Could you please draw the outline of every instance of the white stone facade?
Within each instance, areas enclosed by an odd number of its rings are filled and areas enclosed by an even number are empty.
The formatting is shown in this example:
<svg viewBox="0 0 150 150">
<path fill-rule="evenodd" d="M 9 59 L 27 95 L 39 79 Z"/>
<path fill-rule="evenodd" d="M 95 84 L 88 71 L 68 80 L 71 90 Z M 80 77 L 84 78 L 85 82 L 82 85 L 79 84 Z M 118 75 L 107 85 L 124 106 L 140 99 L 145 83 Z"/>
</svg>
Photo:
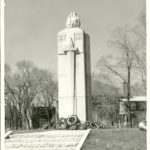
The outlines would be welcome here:
<svg viewBox="0 0 150 150">
<path fill-rule="evenodd" d="M 58 33 L 58 95 L 59 105 L 58 109 L 59 113 L 59 118 L 64 117 L 66 118 L 71 115 L 77 115 L 81 121 L 92 120 L 91 103 L 91 74 L 90 53 L 90 39 L 88 35 L 83 30 L 78 27 L 80 26 L 73 24 L 75 25 L 71 27 L 71 25 Z M 77 16 L 72 23 L 76 22 L 78 23 L 80 22 L 75 19 L 79 19 Z"/>
</svg>

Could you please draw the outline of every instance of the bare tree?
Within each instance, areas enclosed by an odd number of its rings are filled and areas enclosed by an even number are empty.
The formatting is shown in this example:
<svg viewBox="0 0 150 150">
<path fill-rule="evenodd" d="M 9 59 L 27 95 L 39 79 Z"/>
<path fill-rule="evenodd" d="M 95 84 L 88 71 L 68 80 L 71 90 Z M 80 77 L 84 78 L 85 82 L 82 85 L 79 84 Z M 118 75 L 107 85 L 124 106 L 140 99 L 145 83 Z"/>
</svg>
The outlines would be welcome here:
<svg viewBox="0 0 150 150">
<path fill-rule="evenodd" d="M 54 108 L 54 103 L 57 99 L 57 83 L 55 77 L 54 79 L 54 75 L 46 70 L 39 70 L 38 73 L 38 81 L 40 89 L 40 93 L 38 99 L 39 99 L 41 104 L 45 107 L 48 123 L 48 126 L 50 129 L 51 125 L 51 118 L 53 116 L 49 114 L 53 113 L 51 111 L 53 106 Z"/>
<path fill-rule="evenodd" d="M 52 109 L 54 105 L 54 101 L 58 100 L 57 99 L 57 82 L 54 75 L 46 70 L 41 70 L 36 67 L 31 63 L 33 62 L 26 61 L 22 61 L 17 63 L 17 72 L 15 73 L 10 73 L 10 68 L 7 64 L 6 66 L 5 73 L 5 101 L 9 110 L 7 113 L 9 112 L 11 126 L 14 127 L 14 123 L 17 122 L 13 120 L 15 113 L 14 111 L 18 110 L 17 111 L 16 115 L 20 118 L 23 130 L 24 129 L 31 129 L 32 127 L 32 123 L 33 107 L 34 103 L 38 97 L 38 104 L 43 105 L 46 111 L 46 113 L 48 121 L 49 129 L 51 125 L 51 116 L 50 114 Z"/>
<path fill-rule="evenodd" d="M 5 83 L 10 93 L 13 98 L 14 103 L 17 109 L 18 115 L 22 122 L 22 128 L 25 129 L 31 129 L 32 127 L 32 121 L 31 117 L 32 113 L 31 105 L 35 97 L 39 91 L 38 90 L 38 85 L 36 81 L 36 69 L 32 63 L 31 62 L 23 61 L 22 61 L 17 63 L 17 69 L 18 67 L 17 73 L 13 74 L 12 79 L 11 77 L 11 82 L 8 82 L 8 80 L 5 80 Z"/>
<path fill-rule="evenodd" d="M 137 47 L 135 51 L 133 51 L 134 56 L 137 64 L 137 68 L 140 73 L 140 74 L 142 81 L 144 84 L 145 90 L 146 88 L 146 75 L 147 71 L 146 66 L 146 12 L 144 11 L 143 10 L 140 14 L 138 19 L 139 23 L 140 24 L 135 25 L 132 30 L 132 31 L 135 35 L 135 37 L 137 41 L 136 43 Z"/>
<path fill-rule="evenodd" d="M 10 66 L 7 63 L 5 66 L 5 117 L 7 126 L 8 128 L 8 124 L 10 129 L 14 129 L 15 125 L 17 121 L 16 116 L 17 116 L 16 107 L 14 100 L 14 98 L 12 94 L 13 93 L 11 85 L 11 75 L 12 75 Z"/>
<path fill-rule="evenodd" d="M 113 36 L 113 40 L 111 41 L 111 45 L 119 49 L 121 54 L 120 59 L 117 60 L 115 65 L 108 63 L 105 58 L 104 58 L 99 61 L 99 65 L 104 64 L 102 65 L 106 67 L 105 68 L 118 77 L 126 84 L 127 91 L 127 95 L 126 95 L 128 103 L 128 106 L 130 125 L 132 128 L 131 115 L 130 103 L 131 91 L 131 70 L 133 66 L 134 59 L 133 52 L 135 50 L 135 46 L 134 45 L 130 39 L 128 35 L 129 30 L 128 30 L 125 28 L 121 28 L 119 27 L 114 30 Z"/>
<path fill-rule="evenodd" d="M 92 94 L 93 96 L 98 95 L 120 95 L 120 90 L 118 86 L 114 83 L 112 78 L 110 74 L 104 72 L 104 70 L 99 72 L 94 72 L 92 75 Z M 100 68 L 100 65 L 99 66 Z"/>
</svg>

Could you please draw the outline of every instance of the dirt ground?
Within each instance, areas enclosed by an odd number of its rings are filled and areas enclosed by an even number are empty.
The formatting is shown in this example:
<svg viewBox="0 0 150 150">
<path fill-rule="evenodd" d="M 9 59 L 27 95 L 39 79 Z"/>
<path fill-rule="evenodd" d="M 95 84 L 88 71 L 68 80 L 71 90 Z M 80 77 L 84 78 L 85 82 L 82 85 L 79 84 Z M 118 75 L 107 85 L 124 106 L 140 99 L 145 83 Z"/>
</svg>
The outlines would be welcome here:
<svg viewBox="0 0 150 150">
<path fill-rule="evenodd" d="M 146 150 L 146 132 L 144 131 L 140 131 L 136 128 L 119 128 L 115 129 L 99 129 L 91 130 L 89 135 L 84 144 L 82 148 L 82 150 Z"/>
</svg>

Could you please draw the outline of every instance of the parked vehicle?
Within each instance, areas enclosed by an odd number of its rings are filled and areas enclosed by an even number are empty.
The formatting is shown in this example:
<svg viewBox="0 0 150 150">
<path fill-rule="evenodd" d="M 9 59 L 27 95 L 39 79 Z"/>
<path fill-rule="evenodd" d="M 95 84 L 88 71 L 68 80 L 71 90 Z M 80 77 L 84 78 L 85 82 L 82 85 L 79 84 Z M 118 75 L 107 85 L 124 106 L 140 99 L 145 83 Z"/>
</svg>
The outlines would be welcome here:
<svg viewBox="0 0 150 150">
<path fill-rule="evenodd" d="M 147 121 L 145 120 L 143 121 L 141 121 L 138 125 L 139 130 L 146 131 L 147 131 Z"/>
</svg>

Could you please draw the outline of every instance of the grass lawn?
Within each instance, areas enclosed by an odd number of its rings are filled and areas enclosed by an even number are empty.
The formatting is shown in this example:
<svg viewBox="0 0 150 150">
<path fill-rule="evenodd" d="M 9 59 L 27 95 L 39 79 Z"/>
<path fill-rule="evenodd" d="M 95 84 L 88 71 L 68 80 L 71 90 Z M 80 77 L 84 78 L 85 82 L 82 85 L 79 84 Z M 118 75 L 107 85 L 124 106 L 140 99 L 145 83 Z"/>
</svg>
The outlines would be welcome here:
<svg viewBox="0 0 150 150">
<path fill-rule="evenodd" d="M 120 128 L 118 129 L 101 129 L 91 130 L 91 131 L 83 146 L 81 150 L 146 150 L 146 132 L 142 131 L 140 131 L 136 128 Z"/>
</svg>

